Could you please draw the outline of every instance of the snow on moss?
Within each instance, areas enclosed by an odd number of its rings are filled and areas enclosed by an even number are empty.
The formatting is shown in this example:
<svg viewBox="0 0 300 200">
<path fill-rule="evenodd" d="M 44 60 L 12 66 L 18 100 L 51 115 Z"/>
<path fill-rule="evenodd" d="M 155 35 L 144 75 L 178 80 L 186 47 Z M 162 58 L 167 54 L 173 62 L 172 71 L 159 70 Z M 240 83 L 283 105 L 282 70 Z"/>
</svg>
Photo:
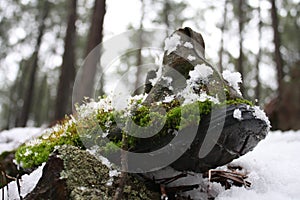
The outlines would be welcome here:
<svg viewBox="0 0 300 200">
<path fill-rule="evenodd" d="M 169 54 L 177 49 L 177 46 L 181 44 L 181 40 L 180 42 L 181 37 L 177 34 L 173 34 L 173 35 L 166 39 L 165 41 L 165 45 L 164 50 L 167 51 L 167 55 L 169 55 Z"/>
<path fill-rule="evenodd" d="M 107 112 L 113 110 L 112 99 L 113 98 L 112 95 L 110 95 L 105 98 L 102 98 L 98 100 L 100 101 L 96 101 L 92 99 L 91 99 L 89 103 L 82 104 L 82 105 L 77 107 L 76 110 L 79 118 L 83 119 L 92 115 L 95 115 L 96 113 L 100 108 L 104 110 L 104 112 Z"/>
</svg>

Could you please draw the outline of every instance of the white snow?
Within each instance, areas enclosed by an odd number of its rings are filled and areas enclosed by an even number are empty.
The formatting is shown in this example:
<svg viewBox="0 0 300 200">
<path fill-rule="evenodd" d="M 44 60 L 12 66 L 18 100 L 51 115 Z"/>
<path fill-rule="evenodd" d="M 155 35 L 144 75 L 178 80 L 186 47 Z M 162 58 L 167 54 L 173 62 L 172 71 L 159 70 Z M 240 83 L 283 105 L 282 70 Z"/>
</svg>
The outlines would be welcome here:
<svg viewBox="0 0 300 200">
<path fill-rule="evenodd" d="M 166 96 L 164 100 L 163 101 L 164 103 L 168 103 L 172 101 L 173 101 L 175 96 L 173 95 L 169 96 Z"/>
<path fill-rule="evenodd" d="M 262 110 L 261 110 L 259 106 L 254 106 L 254 110 L 255 112 L 254 114 L 257 119 L 260 119 L 266 122 L 267 123 L 269 130 L 271 127 L 271 125 L 269 120 L 267 116 L 266 117 L 266 113 Z"/>
<path fill-rule="evenodd" d="M 167 51 L 167 55 L 169 55 L 169 54 L 177 49 L 177 46 L 181 44 L 180 39 L 181 38 L 178 34 L 174 34 L 168 38 L 166 38 L 165 43 L 165 45 L 164 50 Z"/>
<path fill-rule="evenodd" d="M 188 55 L 187 59 L 190 61 L 192 61 L 196 60 L 196 57 L 191 55 Z"/>
<path fill-rule="evenodd" d="M 35 138 L 41 135 L 43 132 L 41 128 L 31 128 L 27 127 L 29 128 L 16 128 L 9 130 L 0 132 L 0 154 L 4 152 L 5 151 L 9 151 L 13 150 L 17 148 L 22 144 L 29 140 L 30 139 Z"/>
<path fill-rule="evenodd" d="M 202 80 L 203 81 L 208 81 L 208 77 L 212 75 L 213 73 L 213 69 L 210 67 L 204 64 L 199 65 L 198 63 L 194 68 L 195 69 L 189 72 L 190 78 L 191 80 L 196 81 Z"/>
<path fill-rule="evenodd" d="M 249 173 L 249 177 L 247 180 L 251 182 L 252 186 L 248 189 L 241 187 L 234 187 L 228 190 L 221 192 L 216 200 L 251 200 L 255 199 L 264 200 L 298 200 L 300 197 L 300 169 L 300 159 L 299 155 L 300 149 L 300 131 L 293 131 L 281 132 L 278 131 L 269 133 L 269 134 L 265 140 L 261 141 L 255 149 L 251 152 L 234 161 L 233 164 L 239 165 L 246 169 Z"/>
<path fill-rule="evenodd" d="M 45 165 L 45 163 L 43 163 L 43 164 L 31 173 L 32 174 L 27 175 L 27 174 L 22 176 L 20 181 L 21 191 L 21 196 L 24 197 L 35 188 L 35 187 L 42 175 L 42 172 Z M 18 188 L 17 190 L 17 185 L 16 181 L 14 181 L 8 184 L 8 192 L 5 187 L 4 190 L 4 199 L 6 200 L 19 199 Z"/>
<path fill-rule="evenodd" d="M 233 113 L 233 117 L 239 120 L 239 121 L 242 120 L 242 113 L 239 109 L 235 109 Z"/>
<path fill-rule="evenodd" d="M 102 98 L 97 101 L 90 99 L 90 102 L 88 103 L 83 104 L 76 108 L 77 114 L 78 112 L 78 117 L 83 119 L 87 117 L 89 117 L 97 113 L 97 112 L 100 108 L 104 110 L 105 113 L 114 109 L 112 105 L 112 101 L 113 97 L 112 95 L 108 95 L 106 98 Z"/>
<path fill-rule="evenodd" d="M 156 77 L 152 79 L 149 80 L 149 81 L 153 87 L 161 77 L 162 75 L 162 66 L 161 64 L 156 73 Z"/>
<path fill-rule="evenodd" d="M 195 93 L 194 89 L 199 89 L 200 83 L 199 84 L 200 81 L 205 82 L 203 83 L 208 82 L 208 78 L 213 74 L 213 69 L 205 64 L 200 64 L 202 65 L 197 64 L 192 71 L 189 72 L 190 78 L 186 80 L 187 86 L 182 91 L 178 93 L 178 96 L 184 98 L 184 101 L 182 105 L 184 105 L 198 101 L 203 102 L 207 100 L 209 100 L 216 104 L 220 104 L 219 99 L 209 95 L 207 95 L 206 91 L 200 91 L 200 94 Z"/>
<path fill-rule="evenodd" d="M 234 89 L 240 94 L 241 94 L 240 90 L 239 83 L 242 83 L 241 74 L 238 72 L 231 72 L 228 70 L 224 70 L 222 74 L 223 78 L 228 82 L 229 86 L 233 87 L 233 89 Z"/>
<path fill-rule="evenodd" d="M 185 42 L 184 45 L 184 47 L 192 49 L 193 47 L 192 43 L 190 42 Z"/>
<path fill-rule="evenodd" d="M 162 80 L 164 81 L 164 85 L 162 86 L 167 87 L 171 92 L 173 89 L 173 88 L 171 84 L 173 80 L 172 77 L 168 77 L 162 76 L 161 79 Z"/>
</svg>

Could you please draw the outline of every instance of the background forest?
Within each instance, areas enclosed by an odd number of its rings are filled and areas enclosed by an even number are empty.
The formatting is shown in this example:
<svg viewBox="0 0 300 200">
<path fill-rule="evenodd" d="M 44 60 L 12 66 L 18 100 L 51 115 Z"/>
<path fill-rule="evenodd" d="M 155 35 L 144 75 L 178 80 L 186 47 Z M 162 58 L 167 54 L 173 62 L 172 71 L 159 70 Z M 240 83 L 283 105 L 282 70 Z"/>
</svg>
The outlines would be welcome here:
<svg viewBox="0 0 300 200">
<path fill-rule="evenodd" d="M 0 130 L 16 127 L 48 125 L 61 119 L 72 111 L 72 91 L 76 74 L 89 52 L 100 43 L 109 39 L 127 30 L 139 30 L 157 28 L 168 30 L 174 30 L 181 27 L 188 26 L 202 33 L 206 44 L 206 59 L 221 70 L 227 69 L 239 71 L 244 81 L 241 90 L 245 98 L 251 100 L 264 107 L 271 120 L 273 129 L 300 129 L 300 37 L 300 0 L 294 0 L 228 0 L 216 1 L 202 0 L 198 1 L 186 0 L 133 0 L 125 1 L 107 0 L 0 0 Z M 122 56 L 115 69 L 102 79 L 99 94 L 109 93 L 111 78 L 128 71 L 124 84 L 129 87 L 138 85 L 139 80 L 143 82 L 145 73 L 139 68 L 145 61 L 153 58 L 146 51 L 138 50 Z M 151 42 L 151 38 L 143 37 L 142 31 L 129 42 L 142 46 Z M 82 96 L 91 96 L 93 88 L 93 80 L 83 80 L 82 84 L 92 91 L 82 91 Z M 90 69 L 89 73 L 94 74 L 96 79 L 95 69 Z"/>
</svg>

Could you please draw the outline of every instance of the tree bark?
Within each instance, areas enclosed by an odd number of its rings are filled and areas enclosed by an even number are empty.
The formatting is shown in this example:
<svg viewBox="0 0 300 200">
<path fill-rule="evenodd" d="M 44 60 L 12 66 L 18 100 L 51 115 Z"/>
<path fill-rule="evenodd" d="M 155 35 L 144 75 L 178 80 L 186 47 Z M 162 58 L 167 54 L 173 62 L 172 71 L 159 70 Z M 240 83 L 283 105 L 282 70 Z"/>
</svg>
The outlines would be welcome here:
<svg viewBox="0 0 300 200">
<path fill-rule="evenodd" d="M 275 0 L 271 0 L 272 7 L 271 8 L 272 25 L 274 37 L 273 41 L 275 46 L 274 59 L 276 64 L 277 72 L 278 91 L 278 96 L 279 100 L 280 100 L 282 93 L 284 73 L 283 70 L 283 61 L 282 56 L 280 50 L 281 43 L 280 34 L 278 29 L 279 23 L 277 12 L 276 4 Z"/>
<path fill-rule="evenodd" d="M 65 44 L 63 58 L 63 62 L 61 67 L 61 71 L 57 93 L 56 102 L 55 115 L 55 119 L 58 120 L 62 119 L 66 114 L 70 114 L 72 106 L 71 105 L 71 98 L 73 85 L 75 78 L 76 69 L 75 68 L 75 49 L 76 31 L 76 27 L 75 25 L 77 17 L 76 11 L 77 9 L 77 0 L 69 0 L 70 5 L 69 10 L 69 17 L 68 22 L 65 39 Z"/>
<path fill-rule="evenodd" d="M 223 21 L 221 28 L 221 36 L 219 56 L 219 69 L 222 74 L 223 68 L 223 60 L 224 44 L 224 33 L 227 21 L 227 8 L 228 0 L 225 0 L 224 6 Z"/>
<path fill-rule="evenodd" d="M 16 126 L 23 127 L 25 127 L 27 123 L 29 116 L 33 98 L 34 93 L 35 77 L 37 72 L 38 66 L 38 55 L 40 48 L 45 29 L 45 19 L 47 18 L 49 11 L 49 2 L 45 1 L 43 7 L 44 5 L 42 12 L 42 17 L 39 26 L 38 31 L 38 35 L 36 44 L 35 49 L 31 58 L 31 64 L 29 65 L 30 69 L 29 80 L 29 84 L 26 90 L 23 104 L 18 120 L 17 118 Z"/>
<path fill-rule="evenodd" d="M 243 58 L 243 37 L 244 19 L 244 8 L 243 10 L 244 4 L 244 0 L 240 0 L 238 4 L 239 28 L 239 56 L 237 66 L 237 71 L 240 72 L 242 80 L 244 81 L 244 75 Z M 244 87 L 243 83 L 241 83 L 240 88 L 241 93 L 244 94 Z"/>
<path fill-rule="evenodd" d="M 145 12 L 145 9 L 144 0 L 139 0 L 141 1 L 142 11 L 142 15 L 140 19 L 140 22 L 138 34 L 138 48 L 136 65 L 137 67 L 136 77 L 135 86 L 135 95 L 140 94 L 143 92 L 141 87 L 139 87 L 141 77 L 141 66 L 143 62 L 142 61 L 142 50 L 144 41 L 143 40 L 143 24 Z"/>
<path fill-rule="evenodd" d="M 256 57 L 256 82 L 257 84 L 255 90 L 255 98 L 257 103 L 257 105 L 260 100 L 260 92 L 261 84 L 259 76 L 259 66 L 261 59 L 261 31 L 262 27 L 261 12 L 260 2 L 259 1 L 258 11 L 257 9 L 259 21 L 258 32 L 259 36 L 258 40 L 259 46 L 259 50 Z"/>
<path fill-rule="evenodd" d="M 78 95 L 76 101 L 82 101 L 86 97 L 92 97 L 95 88 L 94 87 L 95 78 L 97 71 L 97 66 L 100 65 L 100 60 L 101 48 L 94 48 L 102 42 L 103 34 L 103 26 L 104 18 L 106 11 L 106 0 L 95 0 L 93 12 L 91 20 L 91 26 L 89 32 L 87 46 L 85 55 L 87 56 L 92 50 L 92 56 L 89 56 L 89 58 L 86 62 L 81 75 L 81 81 L 79 87 Z M 99 93 L 103 95 L 103 81 L 101 77 L 100 84 Z"/>
</svg>

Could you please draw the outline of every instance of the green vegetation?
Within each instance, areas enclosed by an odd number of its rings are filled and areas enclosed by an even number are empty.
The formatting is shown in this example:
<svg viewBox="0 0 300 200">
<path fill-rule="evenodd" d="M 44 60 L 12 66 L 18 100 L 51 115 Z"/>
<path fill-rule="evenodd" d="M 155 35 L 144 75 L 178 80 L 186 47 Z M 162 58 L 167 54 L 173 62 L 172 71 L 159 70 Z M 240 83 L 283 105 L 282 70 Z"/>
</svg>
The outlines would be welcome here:
<svg viewBox="0 0 300 200">
<path fill-rule="evenodd" d="M 131 135 L 127 135 L 129 149 L 133 151 L 139 151 L 146 146 L 148 149 L 159 148 L 174 137 L 174 131 L 178 131 L 190 126 L 197 126 L 202 116 L 209 114 L 213 106 L 221 106 L 235 104 L 241 104 L 254 105 L 250 102 L 243 99 L 233 99 L 217 105 L 208 100 L 201 102 L 196 102 L 186 105 L 180 106 L 177 100 L 167 103 L 161 104 L 167 113 L 163 113 L 159 110 L 152 110 L 148 107 L 140 104 L 137 108 L 130 111 L 130 118 L 127 118 L 128 114 L 123 111 L 118 111 L 112 110 L 106 111 L 100 109 L 93 115 L 83 118 L 78 117 L 77 121 L 71 119 L 67 119 L 60 124 L 50 130 L 45 134 L 31 144 L 25 144 L 17 149 L 16 154 L 16 160 L 24 168 L 29 168 L 37 166 L 46 161 L 55 148 L 55 146 L 66 144 L 79 147 L 83 149 L 91 147 L 95 145 L 99 146 L 99 151 L 104 155 L 117 152 L 122 146 L 122 135 L 126 130 L 130 130 Z M 143 139 L 139 138 L 139 129 L 134 127 L 146 127 L 151 124 L 157 127 L 163 127 L 157 134 L 148 139 Z M 106 141 L 108 137 L 109 142 Z"/>
</svg>

